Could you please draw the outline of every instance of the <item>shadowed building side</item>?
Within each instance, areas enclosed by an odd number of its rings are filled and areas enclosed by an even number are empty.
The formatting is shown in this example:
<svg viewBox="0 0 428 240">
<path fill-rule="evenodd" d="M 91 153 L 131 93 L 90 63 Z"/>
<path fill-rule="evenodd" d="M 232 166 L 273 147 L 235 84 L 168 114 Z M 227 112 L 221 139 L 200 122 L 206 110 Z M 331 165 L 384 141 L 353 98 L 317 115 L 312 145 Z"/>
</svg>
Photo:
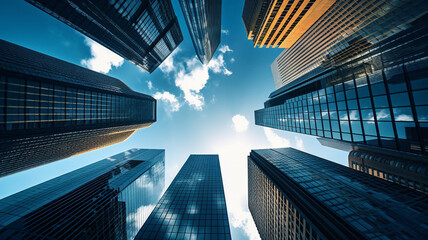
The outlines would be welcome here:
<svg viewBox="0 0 428 240">
<path fill-rule="evenodd" d="M 100 148 L 123 141 L 138 129 L 150 126 L 156 121 L 156 100 L 149 96 L 132 91 L 129 87 L 119 80 L 87 69 L 25 48 L 5 41 L 0 40 L 0 176 L 3 176 L 82 153 Z"/>
<path fill-rule="evenodd" d="M 55 1 L 45 0 L 25 0 L 70 26 L 126 59 L 147 71 L 150 73 L 154 71 L 183 40 L 182 34 L 170 0 L 116 0 L 106 1 L 84 0 L 59 0 Z"/>
</svg>

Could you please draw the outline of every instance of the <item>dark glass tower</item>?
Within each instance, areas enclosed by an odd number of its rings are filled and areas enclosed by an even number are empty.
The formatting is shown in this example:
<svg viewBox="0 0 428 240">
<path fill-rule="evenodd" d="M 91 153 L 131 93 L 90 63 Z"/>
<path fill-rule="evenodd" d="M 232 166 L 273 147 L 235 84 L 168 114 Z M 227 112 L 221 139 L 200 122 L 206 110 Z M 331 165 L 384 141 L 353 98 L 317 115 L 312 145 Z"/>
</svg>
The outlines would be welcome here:
<svg viewBox="0 0 428 240">
<path fill-rule="evenodd" d="M 112 0 L 106 1 L 84 0 L 59 0 L 55 1 L 47 0 L 25 0 L 30 3 L 70 26 L 121 56 L 149 72 L 153 72 L 166 58 L 183 40 L 182 34 L 170 0 Z"/>
<path fill-rule="evenodd" d="M 132 91 L 129 87 L 119 80 L 4 41 L 0 40 L 0 177 L 78 154 L 124 141 L 138 129 L 149 126 L 156 121 L 156 100 L 149 96 Z"/>
<path fill-rule="evenodd" d="M 428 6 L 424 0 L 412 1 L 408 0 L 394 1 L 387 0 L 375 1 L 370 0 L 360 1 L 336 1 L 324 15 L 297 41 L 277 58 L 272 66 L 278 89 L 270 94 L 270 99 L 264 103 L 265 107 L 255 112 L 255 121 L 257 125 L 316 136 L 328 139 L 342 141 L 356 148 L 374 148 L 378 153 L 386 149 L 391 151 L 395 158 L 399 158 L 405 161 L 409 158 L 394 153 L 400 152 L 419 155 L 419 165 L 428 162 L 428 70 L 428 13 Z"/>
<path fill-rule="evenodd" d="M 218 155 L 191 155 L 188 159 L 164 194 L 135 238 L 137 240 L 162 239 L 231 239 L 226 205 L 220 166 Z"/>
<path fill-rule="evenodd" d="M 164 160 L 165 154 L 164 150 L 132 149 L 76 170 L 0 200 L 0 239 L 133 239 L 160 197 L 164 186 Z"/>
<path fill-rule="evenodd" d="M 214 54 L 220 42 L 221 36 L 221 14 L 222 0 L 179 0 L 180 4 L 189 30 L 197 56 L 202 63 L 208 63 Z"/>
<path fill-rule="evenodd" d="M 428 199 L 425 194 L 369 175 L 309 154 L 291 148 L 275 149 L 253 150 L 248 158 L 248 184 L 249 208 L 262 239 L 309 239 L 313 240 L 328 239 L 428 239 Z"/>
<path fill-rule="evenodd" d="M 412 155 L 407 155 L 400 157 L 399 153 L 392 154 L 388 154 L 388 152 L 382 151 L 376 151 L 364 149 L 355 149 L 350 152 L 348 159 L 349 167 L 383 179 L 391 181 L 423 192 L 428 193 L 428 163 L 418 156 Z"/>
</svg>

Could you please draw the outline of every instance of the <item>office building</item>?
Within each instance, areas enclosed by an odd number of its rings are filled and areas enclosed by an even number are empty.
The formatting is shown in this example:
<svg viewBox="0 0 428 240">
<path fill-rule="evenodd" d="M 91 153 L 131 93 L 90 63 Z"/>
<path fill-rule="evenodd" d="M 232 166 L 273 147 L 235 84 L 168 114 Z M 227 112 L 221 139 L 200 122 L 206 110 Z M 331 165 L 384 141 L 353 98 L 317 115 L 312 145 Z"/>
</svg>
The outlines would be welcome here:
<svg viewBox="0 0 428 240">
<path fill-rule="evenodd" d="M 428 28 L 426 24 L 428 17 L 423 9 L 428 7 L 424 1 L 376 1 L 377 11 L 364 10 L 369 16 L 383 9 L 382 15 L 370 18 L 374 21 L 362 23 L 361 31 L 355 27 L 356 32 L 334 44 L 323 45 L 311 40 L 314 35 L 326 39 L 330 34 L 313 34 L 319 30 L 333 25 L 327 19 L 334 19 L 338 16 L 345 17 L 332 9 L 339 9 L 338 2 L 333 5 L 328 12 L 283 55 L 288 60 L 281 63 L 281 69 L 289 68 L 290 72 L 284 74 L 292 81 L 271 93 L 269 100 L 265 102 L 265 108 L 255 112 L 255 120 L 257 125 L 344 141 L 349 143 L 408 152 L 428 156 L 428 86 L 426 81 L 428 70 Z M 309 47 L 308 43 L 323 46 L 323 56 L 329 56 L 314 65 L 306 65 L 305 61 L 312 61 L 315 50 Z M 370 1 L 340 1 L 342 7 L 351 7 L 349 2 L 366 7 L 373 7 Z M 291 72 L 295 66 L 297 76 Z M 299 57 L 300 64 L 293 61 Z M 292 51 L 294 57 L 288 56 Z"/>
<path fill-rule="evenodd" d="M 154 0 L 150 1 L 138 0 L 114 0 L 106 1 L 84 0 L 59 0 L 55 1 L 45 0 L 25 0 L 44 11 L 78 31 L 150 73 L 154 71 L 183 40 L 182 34 L 170 0 Z"/>
<path fill-rule="evenodd" d="M 409 0 L 348 0 L 344 1 L 336 1 L 310 28 L 306 29 L 296 41 L 281 53 L 271 65 L 277 90 L 282 91 L 298 84 L 304 83 L 311 79 L 343 66 L 355 67 L 364 63 L 370 73 L 410 61 L 401 59 L 415 55 L 423 49 L 424 44 L 416 40 L 423 35 L 404 36 L 403 31 L 412 26 L 418 18 L 422 17 L 428 11 L 428 6 L 424 0 L 413 1 Z M 417 41 L 419 49 L 415 49 L 405 52 L 406 47 L 401 45 L 400 40 L 411 41 L 414 45 Z M 404 50 L 393 50 L 398 47 Z M 388 58 L 380 58 L 384 54 Z M 394 52 L 397 56 L 388 53 Z"/>
<path fill-rule="evenodd" d="M 313 240 L 328 239 L 428 239 L 428 199 L 425 194 L 369 175 L 312 155 L 290 148 L 280 149 L 272 149 L 252 150 L 248 159 L 248 196 L 249 208 L 262 239 L 309 239 Z"/>
<path fill-rule="evenodd" d="M 49 56 L 0 40 L 0 177 L 82 153 L 114 144 L 123 141 L 129 137 L 138 129 L 149 126 L 156 121 L 156 100 L 149 96 L 132 91 L 129 87 L 119 80 Z"/>
<path fill-rule="evenodd" d="M 221 14 L 222 0 L 179 0 L 181 7 L 196 53 L 199 59 L 203 64 L 207 64 L 211 59 L 215 52 L 221 40 Z"/>
<path fill-rule="evenodd" d="M 138 149 L 132 149 L 89 165 L 40 184 L 0 200 L 0 239 L 133 239 L 160 197 L 164 186 L 165 168 L 164 162 L 165 154 L 164 150 Z"/>
<path fill-rule="evenodd" d="M 350 152 L 348 158 L 349 167 L 362 172 L 390 181 L 397 183 L 401 185 L 415 189 L 423 192 L 428 193 L 428 162 L 423 160 L 418 155 L 408 154 L 401 156 L 397 153 L 390 154 L 386 151 L 372 151 L 364 149 L 355 149 Z"/>
<path fill-rule="evenodd" d="M 164 194 L 135 238 L 137 240 L 158 239 L 231 239 L 228 218 L 219 159 L 218 155 L 190 155 L 190 156 Z"/>
<path fill-rule="evenodd" d="M 249 40 L 253 40 L 254 47 L 259 46 L 286 48 L 291 47 L 337 0 L 322 0 L 300 1 L 288 0 L 284 1 L 268 0 L 246 0 L 244 6 L 242 17 L 247 34 Z"/>
</svg>

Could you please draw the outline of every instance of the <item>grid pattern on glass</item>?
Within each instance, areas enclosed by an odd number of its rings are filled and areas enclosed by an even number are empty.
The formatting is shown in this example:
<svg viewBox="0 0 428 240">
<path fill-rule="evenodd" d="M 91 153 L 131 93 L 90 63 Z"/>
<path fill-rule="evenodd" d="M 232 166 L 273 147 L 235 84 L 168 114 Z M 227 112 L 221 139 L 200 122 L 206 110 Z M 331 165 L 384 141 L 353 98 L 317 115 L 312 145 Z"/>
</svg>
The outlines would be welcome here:
<svg viewBox="0 0 428 240">
<path fill-rule="evenodd" d="M 248 164 L 248 201 L 249 209 L 254 220 L 261 238 L 264 239 L 303 239 L 308 240 L 327 239 L 315 228 L 299 212 L 287 198 L 254 162 L 249 157 Z"/>
<path fill-rule="evenodd" d="M 191 155 L 188 159 L 162 197 L 138 234 L 135 239 L 231 239 L 222 179 L 220 165 L 218 155 Z"/>
<path fill-rule="evenodd" d="M 363 52 L 378 42 L 407 28 L 407 24 L 415 18 L 423 14 L 427 10 L 427 6 L 423 0 L 414 1 L 406 0 L 395 1 L 387 0 L 365 0 L 363 1 L 352 0 L 348 1 L 336 1 L 322 17 L 308 30 L 297 41 L 294 45 L 287 49 L 275 60 L 279 67 L 279 73 L 281 80 L 281 84 L 277 85 L 277 89 L 298 79 L 306 74 L 315 74 L 330 67 L 338 65 Z"/>
<path fill-rule="evenodd" d="M 148 209 L 156 203 L 160 196 L 164 183 L 164 150 L 131 149 L 124 154 L 119 154 L 74 171 L 38 185 L 3 199 L 0 202 L 0 239 L 14 238 L 31 239 L 39 238 L 64 239 L 133 239 L 137 231 L 131 229 L 141 227 Z M 130 183 L 123 189 L 117 188 L 116 181 L 126 179 Z M 154 184 L 149 188 L 139 185 L 138 189 L 134 187 L 140 183 L 143 178 L 146 183 Z M 145 207 L 149 208 L 144 211 Z"/>
<path fill-rule="evenodd" d="M 428 59 L 425 57 L 401 63 L 401 58 L 396 57 L 404 54 L 411 59 L 417 51 L 410 52 L 409 48 L 417 46 L 428 47 L 426 43 L 420 42 L 421 39 L 428 39 L 427 27 L 413 31 L 414 35 L 406 34 L 412 39 L 402 38 L 408 41 L 390 51 L 383 51 L 382 61 L 380 56 L 370 56 L 352 65 L 347 65 L 316 78 L 313 83 L 295 90 L 288 96 L 284 96 L 270 107 L 255 112 L 256 124 L 279 129 L 346 141 L 371 145 L 411 152 L 427 154 L 428 150 L 428 102 L 425 97 L 428 92 L 427 78 L 428 68 L 427 69 Z M 388 65 L 382 69 L 382 65 Z"/>
<path fill-rule="evenodd" d="M 308 193 L 308 196 L 317 200 L 333 212 L 338 218 L 342 219 L 369 239 L 401 239 L 406 238 L 411 239 L 424 238 L 428 237 L 428 228 L 426 216 L 428 209 L 428 200 L 425 194 L 369 175 L 306 153 L 290 148 L 253 150 L 273 167 L 280 170 L 284 177 L 292 180 Z"/>
<path fill-rule="evenodd" d="M 349 167 L 386 180 L 391 181 L 410 188 L 427 193 L 428 193 L 428 165 L 421 161 L 414 161 L 407 159 L 398 158 L 362 150 L 354 150 L 350 152 L 348 157 Z"/>
<path fill-rule="evenodd" d="M 110 92 L 106 92 L 95 89 L 89 90 L 82 87 L 71 87 L 61 83 L 53 83 L 49 81 L 27 80 L 23 78 L 8 77 L 0 73 L 0 120 L 0 130 L 6 131 L 10 131 L 22 129 L 35 129 L 82 125 L 109 124 L 120 125 L 126 123 L 146 123 L 151 122 L 155 119 L 154 112 L 154 100 L 137 98 L 132 96 L 120 95 Z"/>
<path fill-rule="evenodd" d="M 111 0 L 104 2 L 89 0 L 76 0 L 70 1 L 62 0 L 53 2 L 48 0 L 26 0 L 30 3 L 48 13 L 113 51 L 151 73 L 163 62 L 166 58 L 182 41 L 183 37 L 170 0 Z"/>
<path fill-rule="evenodd" d="M 199 59 L 203 63 L 208 63 L 211 59 L 220 42 L 221 34 L 221 10 L 222 0 L 180 0 L 180 5 L 183 12 L 196 53 Z"/>
</svg>

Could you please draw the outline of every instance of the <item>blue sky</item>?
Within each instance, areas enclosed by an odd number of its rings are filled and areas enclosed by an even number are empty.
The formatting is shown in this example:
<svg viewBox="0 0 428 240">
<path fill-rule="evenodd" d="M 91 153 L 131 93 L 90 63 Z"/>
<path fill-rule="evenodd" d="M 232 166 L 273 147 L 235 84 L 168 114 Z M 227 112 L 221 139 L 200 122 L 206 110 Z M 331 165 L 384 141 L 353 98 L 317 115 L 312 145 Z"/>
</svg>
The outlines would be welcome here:
<svg viewBox="0 0 428 240">
<path fill-rule="evenodd" d="M 61 22 L 22 0 L 16 1 L 1 0 L 0 5 L 0 39 L 5 40 L 66 61 L 102 72 L 122 80 L 133 90 L 158 97 L 158 121 L 150 127 L 138 131 L 125 142 L 46 165 L 0 179 L 0 198 L 4 197 L 81 167 L 132 148 L 161 148 L 166 150 L 166 187 L 170 183 L 189 155 L 199 153 L 215 153 L 220 155 L 221 164 L 232 234 L 233 239 L 258 239 L 258 234 L 247 208 L 247 157 L 251 149 L 277 147 L 294 147 L 341 164 L 347 165 L 347 153 L 324 147 L 319 144 L 315 137 L 260 127 L 254 124 L 254 110 L 262 108 L 264 102 L 275 88 L 270 65 L 283 49 L 253 48 L 252 41 L 247 39 L 241 16 L 244 0 L 223 1 L 222 16 L 222 35 L 221 43 L 209 65 L 204 67 L 196 58 L 192 43 L 177 0 L 172 1 L 184 38 L 178 49 L 156 70 L 151 75 L 105 49 Z"/>
</svg>

